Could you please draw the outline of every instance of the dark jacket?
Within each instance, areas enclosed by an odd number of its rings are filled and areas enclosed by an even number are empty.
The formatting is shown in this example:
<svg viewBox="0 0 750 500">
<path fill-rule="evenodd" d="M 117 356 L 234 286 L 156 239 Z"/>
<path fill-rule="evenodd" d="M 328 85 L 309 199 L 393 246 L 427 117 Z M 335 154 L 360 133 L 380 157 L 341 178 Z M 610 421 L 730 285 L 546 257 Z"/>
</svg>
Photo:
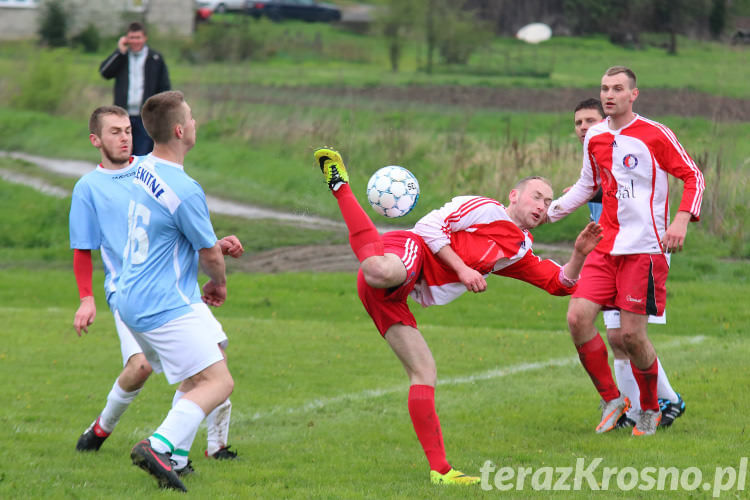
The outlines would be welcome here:
<svg viewBox="0 0 750 500">
<path fill-rule="evenodd" d="M 114 104 L 127 109 L 129 74 L 128 54 L 122 54 L 116 49 L 106 60 L 101 63 L 99 70 L 100 74 L 106 79 L 115 78 L 114 95 Z M 144 83 L 143 102 L 153 95 L 171 89 L 167 67 L 160 53 L 149 48 L 144 69 Z"/>
</svg>

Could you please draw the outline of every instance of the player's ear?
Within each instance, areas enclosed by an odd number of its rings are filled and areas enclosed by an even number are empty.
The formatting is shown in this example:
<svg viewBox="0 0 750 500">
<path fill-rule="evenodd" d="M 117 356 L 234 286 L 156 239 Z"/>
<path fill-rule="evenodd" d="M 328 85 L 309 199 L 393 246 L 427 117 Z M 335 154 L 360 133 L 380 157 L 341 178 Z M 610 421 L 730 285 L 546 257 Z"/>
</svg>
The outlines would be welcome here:
<svg viewBox="0 0 750 500">
<path fill-rule="evenodd" d="M 509 194 L 509 199 L 512 204 L 517 202 L 519 193 L 518 189 L 512 189 Z"/>
<path fill-rule="evenodd" d="M 94 147 L 99 148 L 100 148 L 102 144 L 100 139 L 97 135 L 93 134 L 90 134 L 89 137 L 91 143 Z"/>
<path fill-rule="evenodd" d="M 631 103 L 635 101 L 639 95 L 639 90 L 637 87 L 633 89 L 631 93 Z"/>
<path fill-rule="evenodd" d="M 184 132 L 183 128 L 181 124 L 176 124 L 174 130 L 174 134 L 177 139 L 181 139 L 183 137 L 184 133 Z"/>
</svg>

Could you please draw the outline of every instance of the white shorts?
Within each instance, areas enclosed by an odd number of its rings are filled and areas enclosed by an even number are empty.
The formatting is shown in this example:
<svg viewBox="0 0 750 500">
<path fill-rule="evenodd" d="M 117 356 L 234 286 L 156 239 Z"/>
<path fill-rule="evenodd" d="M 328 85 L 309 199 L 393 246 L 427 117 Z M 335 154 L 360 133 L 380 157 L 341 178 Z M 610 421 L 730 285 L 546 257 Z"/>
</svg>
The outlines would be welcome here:
<svg viewBox="0 0 750 500">
<path fill-rule="evenodd" d="M 124 367 L 127 363 L 127 362 L 132 356 L 143 352 L 140 346 L 129 328 L 121 319 L 118 311 L 116 309 L 113 314 L 116 328 L 120 341 L 121 351 Z"/>
<path fill-rule="evenodd" d="M 167 380 L 171 385 L 185 380 L 224 358 L 220 347 L 225 348 L 227 344 L 227 338 L 220 323 L 216 320 L 209 308 L 204 303 L 192 304 L 193 311 L 170 321 L 153 330 L 145 332 L 132 332 L 135 338 L 143 349 L 144 354 L 156 373 L 164 372 Z"/>
<path fill-rule="evenodd" d="M 605 325 L 607 329 L 615 329 L 621 327 L 620 316 L 620 310 L 604 310 L 602 313 Z M 648 323 L 653 324 L 666 324 L 666 309 L 661 316 L 657 316 L 651 315 L 648 316 Z"/>
</svg>

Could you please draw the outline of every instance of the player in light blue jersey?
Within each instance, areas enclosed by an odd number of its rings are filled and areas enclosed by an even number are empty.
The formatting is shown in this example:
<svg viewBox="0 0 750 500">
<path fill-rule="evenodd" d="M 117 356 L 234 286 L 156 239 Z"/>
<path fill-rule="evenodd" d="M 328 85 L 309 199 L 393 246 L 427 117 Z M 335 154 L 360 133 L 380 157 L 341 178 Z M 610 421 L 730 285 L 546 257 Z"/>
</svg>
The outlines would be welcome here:
<svg viewBox="0 0 750 500">
<path fill-rule="evenodd" d="M 97 451 L 115 427 L 121 416 L 135 398 L 151 373 L 151 368 L 133 336 L 120 319 L 113 305 L 122 264 L 122 250 L 127 239 L 127 208 L 138 158 L 131 156 L 132 144 L 131 129 L 127 111 L 117 106 L 106 106 L 95 109 L 89 121 L 90 141 L 101 152 L 101 163 L 77 182 L 73 191 L 69 220 L 70 244 L 74 252 L 74 271 L 78 285 L 81 302 L 74 319 L 74 326 L 79 336 L 94 322 L 96 310 L 92 288 L 92 267 L 91 250 L 99 249 L 104 266 L 106 299 L 114 315 L 116 328 L 119 336 L 124 367 L 107 397 L 107 403 L 98 417 L 80 437 L 75 448 L 80 451 Z"/>
<path fill-rule="evenodd" d="M 625 347 L 616 340 L 620 338 L 620 311 L 615 309 L 602 310 L 603 319 L 607 330 L 606 334 L 614 357 L 614 371 L 616 383 L 620 390 L 630 401 L 633 406 L 613 422 L 609 422 L 610 428 L 627 428 L 635 425 L 640 408 L 639 397 L 640 393 Z M 684 413 L 685 404 L 680 395 L 674 391 L 662 366 L 660 361 L 657 357 L 658 368 L 657 393 L 662 414 L 661 427 L 669 427 L 675 419 Z M 582 145 L 589 128 L 603 120 L 605 115 L 600 99 L 590 98 L 578 103 L 574 111 L 574 126 L 577 137 Z M 597 223 L 602 213 L 602 188 L 588 203 L 591 220 Z M 654 324 L 666 324 L 666 312 L 661 316 L 649 315 L 648 322 Z M 581 354 L 583 367 L 589 372 L 585 359 L 587 354 Z M 600 343 L 598 349 L 606 348 Z M 602 422 L 606 415 L 602 414 Z M 604 413 L 609 414 L 605 407 Z"/>
<path fill-rule="evenodd" d="M 104 408 L 98 417 L 80 437 L 75 448 L 80 451 L 97 451 L 113 430 L 122 415 L 140 391 L 152 370 L 139 345 L 126 325 L 122 322 L 114 305 L 118 281 L 122 265 L 122 254 L 127 238 L 127 211 L 137 163 L 143 158 L 130 156 L 132 143 L 128 113 L 118 106 L 102 106 L 93 111 L 89 122 L 90 141 L 101 152 L 101 163 L 77 182 L 72 195 L 69 225 L 71 247 L 74 251 L 74 271 L 78 285 L 81 302 L 74 319 L 74 326 L 78 334 L 87 331 L 97 315 L 92 288 L 92 269 L 91 250 L 99 249 L 104 266 L 106 299 L 113 313 L 120 342 L 124 368 L 113 385 Z M 233 458 L 234 452 L 229 451 L 225 441 L 228 433 L 230 402 L 222 412 L 223 418 L 209 419 L 209 452 L 216 458 Z M 233 256 L 240 256 L 243 248 L 235 236 L 222 239 L 222 247 Z"/>
<path fill-rule="evenodd" d="M 180 383 L 181 398 L 176 397 L 172 408 L 154 433 L 133 447 L 131 457 L 134 463 L 154 476 L 162 487 L 187 491 L 175 470 L 186 466 L 187 456 L 201 421 L 230 396 L 234 383 L 221 350 L 217 344 L 227 342 L 224 332 L 206 305 L 219 306 L 226 300 L 226 275 L 222 250 L 213 231 L 204 193 L 199 184 L 186 174 L 182 165 L 186 154 L 196 143 L 196 127 L 190 108 L 180 91 L 167 91 L 148 98 L 142 109 L 143 123 L 155 144 L 153 153 L 138 163 L 128 211 L 128 238 L 123 255 L 123 267 L 116 304 L 123 321 L 130 327 L 155 371 L 163 371 L 170 384 Z M 197 279 L 198 264 L 209 277 L 200 297 Z"/>
</svg>

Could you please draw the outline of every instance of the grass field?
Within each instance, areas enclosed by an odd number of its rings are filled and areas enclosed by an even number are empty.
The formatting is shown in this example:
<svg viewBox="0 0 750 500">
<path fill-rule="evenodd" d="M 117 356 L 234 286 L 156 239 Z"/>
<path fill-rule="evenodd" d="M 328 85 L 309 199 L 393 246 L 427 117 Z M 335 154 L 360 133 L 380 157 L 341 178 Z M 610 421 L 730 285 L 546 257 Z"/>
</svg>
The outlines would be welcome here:
<svg viewBox="0 0 750 500">
<path fill-rule="evenodd" d="M 514 280 L 492 278 L 487 294 L 459 299 L 448 306 L 414 311 L 440 367 L 437 400 L 450 461 L 463 470 L 477 474 L 488 460 L 500 467 L 534 469 L 575 467 L 579 458 L 589 465 L 601 457 L 596 478 L 607 467 L 672 467 L 692 473 L 674 495 L 686 495 L 697 467 L 705 479 L 693 495 L 708 496 L 717 488 L 724 497 L 743 496 L 745 491 L 721 491 L 747 452 L 746 414 L 750 408 L 743 389 L 748 377 L 750 313 L 743 298 L 750 294 L 750 268 L 746 261 L 722 260 L 689 252 L 674 258 L 669 283 L 669 325 L 652 328 L 651 335 L 674 386 L 687 400 L 688 411 L 671 429 L 648 439 L 634 439 L 624 432 L 595 435 L 598 397 L 578 363 L 565 326 L 566 299 L 553 297 Z M 230 336 L 230 365 L 236 384 L 230 444 L 240 452 L 240 460 L 225 464 L 201 459 L 205 430 L 200 431 L 192 454 L 198 474 L 185 480 L 191 494 L 203 498 L 433 498 L 496 497 L 496 475 L 488 473 L 487 491 L 432 487 L 427 480 L 427 465 L 409 421 L 406 405 L 407 381 L 398 362 L 376 332 L 355 296 L 354 275 L 304 273 L 265 275 L 234 273 L 229 276 L 230 300 L 215 312 Z M 99 314 L 90 334 L 77 338 L 71 326 L 78 300 L 64 233 L 68 201 L 37 194 L 29 188 L 0 182 L 4 237 L 0 265 L 6 286 L 0 289 L 0 321 L 4 326 L 0 368 L 6 388 L 0 420 L 0 445 L 10 452 L 0 455 L 0 498 L 105 498 L 170 496 L 128 460 L 129 447 L 155 429 L 167 411 L 173 390 L 160 375 L 152 378 L 100 452 L 86 456 L 73 451 L 77 437 L 97 414 L 120 368 L 118 341 L 100 289 L 100 264 L 94 276 Z M 215 218 L 217 232 L 235 232 L 248 242 L 257 234 L 261 245 L 314 243 L 315 234 L 280 231 L 274 223 Z M 589 496 L 662 498 L 665 493 L 656 489 L 631 491 L 626 476 L 620 488 L 614 480 L 603 495 L 584 482 L 580 491 L 556 492 L 569 499 Z M 512 497 L 547 498 L 549 491 L 535 491 L 529 479 Z"/>
<path fill-rule="evenodd" d="M 651 335 L 672 382 L 687 402 L 687 412 L 672 428 L 647 439 L 633 439 L 625 432 L 595 435 L 598 396 L 577 361 L 563 321 L 567 302 L 509 279 L 492 279 L 487 294 L 459 299 L 454 305 L 415 312 L 439 365 L 437 407 L 442 420 L 449 460 L 464 471 L 478 473 L 484 462 L 513 467 L 575 467 L 577 458 L 603 460 L 601 467 L 697 467 L 710 482 L 717 467 L 739 467 L 740 458 L 748 455 L 747 414 L 750 408 L 744 389 L 750 374 L 748 367 L 750 315 L 739 298 L 750 292 L 747 282 L 731 284 L 716 279 L 677 281 L 670 288 L 669 325 L 653 328 Z M 491 491 L 436 488 L 427 483 L 427 465 L 409 422 L 406 406 L 407 382 L 402 370 L 356 300 L 353 274 L 287 274 L 279 276 L 231 274 L 229 301 L 215 313 L 230 336 L 229 360 L 236 383 L 230 441 L 241 457 L 233 463 L 210 462 L 201 458 L 206 432 L 201 430 L 191 453 L 198 473 L 185 481 L 190 493 L 199 498 L 430 498 L 496 497 L 493 475 L 488 476 Z M 78 454 L 74 449 L 76 439 L 101 408 L 120 366 L 119 350 L 111 316 L 100 299 L 97 321 L 88 335 L 77 339 L 71 325 L 77 299 L 71 272 L 7 268 L 2 271 L 8 285 L 0 291 L 0 320 L 5 325 L 0 360 L 5 386 L 2 445 L 8 451 L 0 457 L 0 498 L 105 498 L 169 496 L 141 471 L 129 464 L 128 449 L 157 426 L 170 405 L 172 390 L 161 376 L 154 376 L 98 454 Z M 613 481 L 605 497 L 664 498 L 664 491 L 620 491 Z M 546 498 L 550 492 L 535 492 L 528 483 L 510 496 Z M 584 482 L 582 491 L 558 492 L 565 498 L 580 498 L 595 494 Z M 745 496 L 735 489 L 723 497 Z M 708 496 L 701 488 L 692 494 Z"/>
<path fill-rule="evenodd" d="M 750 331 L 750 237 L 747 232 L 748 124 L 671 116 L 655 117 L 674 129 L 690 153 L 704 163 L 707 185 L 702 222 L 689 230 L 685 253 L 674 256 L 668 284 L 668 323 L 649 332 L 674 387 L 685 397 L 688 412 L 670 429 L 641 440 L 622 432 L 596 435 L 598 397 L 576 357 L 565 323 L 566 301 L 509 279 L 491 277 L 487 293 L 424 310 L 415 305 L 415 315 L 439 365 L 437 400 L 449 459 L 457 468 L 476 475 L 488 460 L 498 468 L 565 468 L 602 459 L 593 482 L 553 493 L 561 498 L 747 498 L 750 486 L 739 487 L 742 459 L 750 455 L 747 425 Z M 193 84 L 200 139 L 185 164 L 210 194 L 286 210 L 337 217 L 336 208 L 310 161 L 312 148 L 330 142 L 343 150 L 362 201 L 367 174 L 390 162 L 412 168 L 423 186 L 420 204 L 405 225 L 459 193 L 474 192 L 503 198 L 515 178 L 534 172 L 551 177 L 558 192 L 575 178 L 581 155 L 571 131 L 571 113 L 515 113 L 447 106 L 305 96 L 284 87 L 455 85 L 471 87 L 590 88 L 613 61 L 634 66 L 646 88 L 692 89 L 728 97 L 748 98 L 748 50 L 682 40 L 679 57 L 667 57 L 658 49 L 632 51 L 612 46 L 600 37 L 555 40 L 534 48 L 501 38 L 475 57 L 465 72 L 439 67 L 433 76 L 417 70 L 419 47 L 408 46 L 400 73 L 390 73 L 382 40 L 317 25 L 264 25 L 270 39 L 283 41 L 274 59 L 237 64 L 193 65 L 179 59 L 179 43 L 152 38 L 153 46 L 165 51 L 175 87 Z M 358 303 L 353 274 L 294 273 L 273 275 L 233 273 L 229 276 L 229 300 L 215 312 L 230 337 L 229 362 L 235 381 L 230 442 L 241 458 L 226 464 L 202 459 L 206 429 L 200 430 L 191 454 L 197 473 L 185 482 L 195 498 L 549 498 L 553 484 L 536 492 L 528 477 L 520 489 L 492 473 L 482 489 L 440 488 L 429 485 L 427 464 L 409 420 L 406 403 L 408 385 L 403 370 Z M 158 490 L 153 480 L 129 463 L 129 449 L 158 426 L 169 408 L 174 390 L 161 376 L 153 376 L 100 452 L 82 455 L 73 450 L 78 436 L 99 412 L 121 366 L 117 336 L 101 290 L 101 262 L 95 261 L 94 285 L 99 315 L 89 334 L 78 339 L 71 325 L 78 301 L 67 237 L 68 198 L 57 199 L 0 179 L 0 322 L 4 325 L 0 350 L 0 370 L 5 388 L 0 399 L 0 498 L 161 498 L 176 495 Z M 2 43 L 0 53 L 0 150 L 19 150 L 41 155 L 99 161 L 84 129 L 91 106 L 110 102 L 111 86 L 94 71 L 107 53 L 40 52 L 29 44 Z M 314 231 L 274 222 L 213 217 L 216 234 L 238 234 L 252 260 L 253 253 L 282 246 L 346 242 L 342 231 Z M 647 467 L 673 467 L 682 472 L 674 492 L 611 478 L 607 491 L 595 491 L 606 467 L 644 472 Z M 69 191 L 75 181 L 19 161 L 0 157 L 0 169 L 33 176 Z M 535 241 L 568 241 L 587 216 L 581 211 L 565 222 L 538 228 Z M 547 79 L 502 74 L 510 64 L 537 64 L 550 71 Z M 235 99 L 211 101 L 212 85 L 240 85 Z M 20 110 L 19 96 L 40 99 L 42 111 Z M 298 50 L 316 37 L 322 41 L 318 50 Z"/>
</svg>

